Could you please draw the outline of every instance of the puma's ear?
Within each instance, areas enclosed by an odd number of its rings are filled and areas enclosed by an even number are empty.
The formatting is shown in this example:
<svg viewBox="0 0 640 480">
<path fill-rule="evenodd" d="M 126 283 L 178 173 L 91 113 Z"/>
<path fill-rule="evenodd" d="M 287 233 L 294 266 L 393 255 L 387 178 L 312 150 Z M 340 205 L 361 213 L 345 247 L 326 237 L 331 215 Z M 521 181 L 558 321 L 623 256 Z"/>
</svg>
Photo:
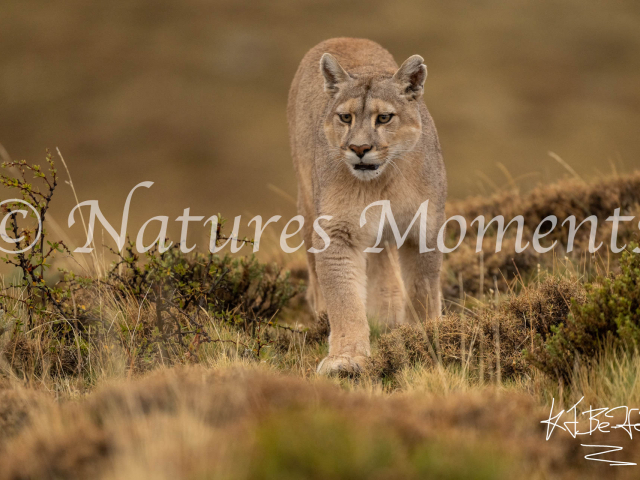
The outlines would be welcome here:
<svg viewBox="0 0 640 480">
<path fill-rule="evenodd" d="M 403 93 L 411 100 L 419 98 L 423 92 L 423 86 L 427 76 L 427 70 L 422 57 L 418 55 L 413 55 L 406 60 L 394 75 L 393 79 L 401 85 L 403 89 Z"/>
<path fill-rule="evenodd" d="M 334 94 L 338 92 L 339 88 L 338 89 L 339 84 L 349 81 L 351 78 L 347 72 L 342 67 L 333 55 L 328 53 L 324 53 L 320 61 L 320 68 L 325 80 L 324 88 L 327 93 Z"/>
</svg>

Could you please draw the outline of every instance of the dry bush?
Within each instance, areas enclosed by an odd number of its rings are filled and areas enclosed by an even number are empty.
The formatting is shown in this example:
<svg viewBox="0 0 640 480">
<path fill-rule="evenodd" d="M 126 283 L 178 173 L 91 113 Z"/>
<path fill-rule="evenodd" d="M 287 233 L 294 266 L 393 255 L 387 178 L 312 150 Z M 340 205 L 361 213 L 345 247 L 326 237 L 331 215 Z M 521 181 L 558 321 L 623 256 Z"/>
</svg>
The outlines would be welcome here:
<svg viewBox="0 0 640 480">
<path fill-rule="evenodd" d="M 371 371 L 377 376 L 390 376 L 413 364 L 433 365 L 434 361 L 449 364 L 454 363 L 477 371 L 495 375 L 499 367 L 501 378 L 507 378 L 526 373 L 531 369 L 531 363 L 523 353 L 534 345 L 534 337 L 548 338 L 553 326 L 558 326 L 568 318 L 572 303 L 580 305 L 585 301 L 584 287 L 575 279 L 549 276 L 540 283 L 535 283 L 523 289 L 519 295 L 513 295 L 493 308 L 488 308 L 466 318 L 455 312 L 419 325 L 406 325 L 382 336 L 378 341 L 378 349 L 371 361 Z M 545 348 L 540 344 L 537 348 Z"/>
<path fill-rule="evenodd" d="M 14 335 L 14 337 L 5 343 L 0 349 L 0 354 L 10 367 L 14 374 L 27 378 L 41 377 L 50 375 L 57 376 L 73 375 L 78 373 L 80 353 L 75 345 L 61 343 L 59 339 L 46 337 L 32 337 L 20 335 Z"/>
<path fill-rule="evenodd" d="M 27 328 L 24 310 L 18 300 L 9 295 L 2 301 L 7 313 L 2 320 L 9 321 L 0 332 L 0 356 L 13 375 L 34 379 L 53 377 L 80 377 L 91 383 L 96 370 L 104 363 L 107 351 L 115 348 L 122 357 L 127 369 L 139 373 L 161 365 L 197 362 L 204 345 L 222 344 L 256 360 L 262 358 L 267 348 L 275 346 L 288 346 L 293 336 L 304 337 L 305 331 L 278 324 L 278 314 L 302 288 L 276 267 L 257 262 L 253 257 L 235 259 L 213 255 L 183 255 L 174 251 L 162 256 L 149 256 L 149 262 L 144 264 L 136 257 L 126 257 L 127 268 L 121 270 L 116 264 L 106 279 L 83 279 L 74 276 L 69 282 L 74 291 L 64 299 L 65 312 L 36 311 L 30 319 L 33 328 Z M 219 331 L 234 330 L 233 338 L 220 338 Z M 22 293 L 15 288 L 11 293 L 16 298 Z"/>
<path fill-rule="evenodd" d="M 0 289 L 0 358 L 9 368 L 8 374 L 30 379 L 43 379 L 49 377 L 81 377 L 91 384 L 104 350 L 116 347 L 125 355 L 129 370 L 139 372 L 161 364 L 196 362 L 202 344 L 221 343 L 233 344 L 244 355 L 260 359 L 265 347 L 274 346 L 274 330 L 279 329 L 278 315 L 289 301 L 304 290 L 304 286 L 277 265 L 260 263 L 254 256 L 236 257 L 196 253 L 184 254 L 177 243 L 162 253 L 157 246 L 139 256 L 130 241 L 122 251 L 114 252 L 118 259 L 109 269 L 94 263 L 94 274 L 82 276 L 70 271 L 62 271 L 56 282 L 45 278 L 56 254 L 73 255 L 62 242 L 51 242 L 48 235 L 46 215 L 58 184 L 57 172 L 52 155 L 47 151 L 47 170 L 23 161 L 2 163 L 17 175 L 0 174 L 0 184 L 31 203 L 42 223 L 42 228 L 19 224 L 16 214 L 11 216 L 7 232 L 15 243 L 16 253 L 0 259 L 16 269 L 13 283 Z M 231 326 L 239 331 L 235 341 L 213 337 L 213 330 Z M 223 233 L 224 218 L 218 217 L 216 242 L 227 240 Z M 42 233 L 35 247 L 28 244 L 37 232 Z M 289 327 L 287 331 L 301 335 L 306 333 Z M 12 204 L 3 206 L 5 213 Z"/>
<path fill-rule="evenodd" d="M 589 184 L 575 180 L 563 181 L 551 185 L 541 186 L 526 195 L 510 192 L 496 194 L 490 197 L 475 197 L 450 203 L 447 208 L 447 215 L 461 215 L 466 218 L 468 230 L 463 244 L 448 256 L 445 263 L 446 273 L 443 279 L 443 292 L 446 298 L 460 298 L 460 277 L 463 282 L 463 289 L 466 294 L 479 297 L 490 288 L 494 288 L 494 276 L 501 291 L 508 291 L 510 281 L 519 277 L 526 278 L 534 274 L 539 265 L 545 268 L 552 268 L 555 260 L 564 256 L 567 247 L 568 225 L 561 227 L 562 222 L 571 215 L 576 216 L 576 225 L 589 216 L 596 215 L 598 222 L 597 244 L 602 240 L 606 249 L 611 233 L 611 222 L 605 222 L 606 218 L 613 215 L 615 209 L 620 207 L 620 215 L 635 215 L 640 213 L 640 172 L 620 177 L 607 178 Z M 545 217 L 555 214 L 559 225 L 541 242 L 545 247 L 558 240 L 554 253 L 538 254 L 531 245 L 522 253 L 515 254 L 515 223 L 507 231 L 501 252 L 495 253 L 496 229 L 495 222 L 487 232 L 483 247 L 483 258 L 484 274 L 480 274 L 479 254 L 475 252 L 478 224 L 471 225 L 472 221 L 482 214 L 487 222 L 499 214 L 505 217 L 505 224 L 518 215 L 523 215 L 524 222 L 523 244 L 530 241 L 536 228 Z M 572 258 L 579 258 L 587 252 L 589 229 L 588 223 L 577 230 Z M 619 245 L 623 245 L 637 238 L 638 232 L 635 222 L 622 222 L 618 233 Z M 614 255 L 606 259 L 604 268 L 615 271 L 619 256 Z M 457 240 L 459 233 L 456 222 L 452 222 L 447 234 Z M 597 269 L 597 259 L 591 267 Z M 480 285 L 480 278 L 484 278 L 484 285 Z M 591 256 L 587 254 L 588 262 L 592 261 Z M 547 224 L 541 231 L 546 232 Z"/>
<path fill-rule="evenodd" d="M 515 192 L 499 193 L 488 198 L 482 197 L 472 197 L 464 200 L 451 202 L 447 210 L 448 215 L 459 214 L 465 216 L 469 222 L 482 214 L 488 219 L 502 214 L 507 220 L 522 214 L 526 225 L 533 229 L 547 216 L 553 215 L 562 220 L 574 214 L 579 221 L 590 215 L 596 215 L 600 222 L 614 213 L 615 208 L 621 208 L 621 214 L 632 209 L 640 204 L 640 171 L 620 177 L 612 177 L 591 183 L 587 183 L 574 180 L 565 180 L 549 185 L 539 186 L 527 195 L 521 195 Z M 547 237 L 562 240 L 561 231 L 555 230 Z"/>
<path fill-rule="evenodd" d="M 442 286 L 442 292 L 445 299 L 458 300 L 464 294 L 479 298 L 497 286 L 500 291 L 505 292 L 511 288 L 512 283 L 519 282 L 521 277 L 536 271 L 543 261 L 544 256 L 539 254 L 531 247 L 518 254 L 514 253 L 515 239 L 506 237 L 502 243 L 502 248 L 499 252 L 495 252 L 495 238 L 487 237 L 485 241 L 485 248 L 481 256 L 475 250 L 475 243 L 466 242 L 446 257 Z"/>
</svg>

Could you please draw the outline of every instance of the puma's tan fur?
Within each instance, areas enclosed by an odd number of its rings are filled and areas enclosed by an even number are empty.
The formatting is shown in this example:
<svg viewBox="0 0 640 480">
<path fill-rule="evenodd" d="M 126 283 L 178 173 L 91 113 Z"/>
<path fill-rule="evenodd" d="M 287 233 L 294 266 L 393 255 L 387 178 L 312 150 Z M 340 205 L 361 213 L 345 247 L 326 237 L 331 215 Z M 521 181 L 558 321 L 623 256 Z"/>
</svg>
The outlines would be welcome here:
<svg viewBox="0 0 640 480">
<path fill-rule="evenodd" d="M 435 126 L 422 98 L 426 69 L 421 57 L 413 55 L 399 68 L 389 52 L 373 41 L 363 39 L 337 38 L 322 42 L 305 54 L 293 81 L 288 100 L 288 119 L 293 160 L 299 183 L 298 207 L 305 220 L 303 231 L 306 248 L 321 249 L 326 245 L 314 230 L 313 223 L 319 216 L 328 215 L 333 219 L 319 221 L 331 240 L 329 247 L 320 253 L 308 255 L 309 271 L 308 299 L 317 316 L 327 314 L 330 322 L 330 352 L 318 368 L 321 373 L 360 370 L 370 354 L 369 327 L 366 313 L 392 325 L 441 315 L 440 278 L 442 255 L 439 251 L 419 254 L 419 229 L 417 221 L 401 248 L 395 248 L 395 241 L 387 224 L 383 236 L 390 245 L 382 253 L 364 253 L 365 248 L 375 245 L 381 208 L 375 206 L 367 210 L 367 224 L 360 228 L 360 214 L 371 202 L 389 199 L 399 231 L 404 233 L 422 203 L 429 199 L 427 246 L 434 249 L 438 231 L 443 223 L 446 194 L 446 176 Z"/>
</svg>

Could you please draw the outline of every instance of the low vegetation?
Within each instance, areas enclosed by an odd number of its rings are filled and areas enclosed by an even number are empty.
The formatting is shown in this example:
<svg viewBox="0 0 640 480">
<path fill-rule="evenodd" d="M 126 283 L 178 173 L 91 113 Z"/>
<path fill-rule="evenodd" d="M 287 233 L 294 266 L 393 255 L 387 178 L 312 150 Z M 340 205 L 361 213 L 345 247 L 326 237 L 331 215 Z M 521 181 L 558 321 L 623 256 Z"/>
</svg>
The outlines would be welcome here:
<svg viewBox="0 0 640 480">
<path fill-rule="evenodd" d="M 543 425 L 553 398 L 556 408 L 568 408 L 583 396 L 593 405 L 612 407 L 640 403 L 640 387 L 635 380 L 640 370 L 640 268 L 632 228 L 620 232 L 620 243 L 629 243 L 626 253 L 603 260 L 585 253 L 584 237 L 579 237 L 575 251 L 566 256 L 510 258 L 506 243 L 505 253 L 474 255 L 470 242 L 447 258 L 443 286 L 448 301 L 444 318 L 387 331 L 372 324 L 373 355 L 368 370 L 356 378 L 318 378 L 314 370 L 327 351 L 325 323 L 313 321 L 302 300 L 303 281 L 276 265 L 266 265 L 253 258 L 151 250 L 143 257 L 126 247 L 110 266 L 98 265 L 92 273 L 67 270 L 48 275 L 54 258 L 72 256 L 64 243 L 52 241 L 46 228 L 37 249 L 5 258 L 21 272 L 1 293 L 0 336 L 0 479 L 55 478 L 482 478 L 599 478 L 613 470 L 604 463 L 585 460 L 580 441 L 558 430 L 547 443 Z M 603 220 L 619 205 L 627 215 L 639 206 L 636 174 L 589 185 L 572 183 L 540 189 L 518 200 L 508 195 L 451 205 L 472 219 L 479 213 L 526 211 L 528 219 L 575 214 L 579 220 L 593 213 Z M 20 161 L 17 178 L 3 176 L 3 184 L 31 198 L 44 219 L 58 181 L 52 157 L 47 171 Z M 623 445 L 625 449 L 606 458 L 631 461 L 640 451 L 619 431 L 591 436 L 588 443 Z M 28 243 L 33 235 L 14 218 L 7 234 Z M 635 479 L 633 467 L 619 467 L 614 474 Z"/>
</svg>

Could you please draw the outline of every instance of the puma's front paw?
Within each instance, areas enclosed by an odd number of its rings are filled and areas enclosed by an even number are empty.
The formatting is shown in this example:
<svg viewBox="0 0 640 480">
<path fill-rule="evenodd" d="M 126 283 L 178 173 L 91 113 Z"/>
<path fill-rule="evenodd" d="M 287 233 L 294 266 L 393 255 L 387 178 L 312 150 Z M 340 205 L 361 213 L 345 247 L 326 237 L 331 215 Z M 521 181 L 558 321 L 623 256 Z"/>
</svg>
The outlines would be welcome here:
<svg viewBox="0 0 640 480">
<path fill-rule="evenodd" d="M 319 374 L 328 376 L 335 375 L 355 375 L 361 373 L 365 368 L 368 362 L 368 357 L 364 356 L 334 355 L 329 355 L 322 360 L 318 366 L 317 371 Z"/>
</svg>

